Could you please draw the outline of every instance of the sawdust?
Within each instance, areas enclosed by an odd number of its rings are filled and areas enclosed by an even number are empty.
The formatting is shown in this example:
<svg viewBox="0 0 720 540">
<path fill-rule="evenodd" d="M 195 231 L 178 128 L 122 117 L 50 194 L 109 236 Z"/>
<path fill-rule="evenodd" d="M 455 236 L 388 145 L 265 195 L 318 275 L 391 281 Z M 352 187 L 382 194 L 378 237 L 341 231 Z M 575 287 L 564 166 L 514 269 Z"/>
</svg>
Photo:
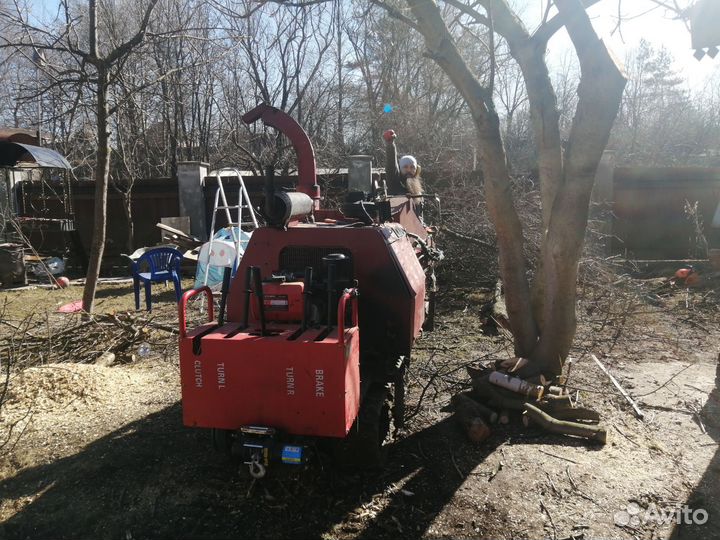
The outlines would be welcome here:
<svg viewBox="0 0 720 540">
<path fill-rule="evenodd" d="M 10 381 L 7 405 L 16 408 L 28 407 L 38 411 L 50 410 L 77 402 L 87 406 L 101 405 L 111 396 L 113 387 L 122 379 L 126 384 L 129 379 L 127 374 L 101 366 L 81 364 L 47 364 L 47 365 L 29 368 Z"/>
<path fill-rule="evenodd" d="M 4 459 L 0 460 L 0 478 L 25 467 L 49 462 L 70 455 L 110 431 L 120 429 L 141 415 L 150 414 L 178 400 L 178 376 L 173 366 L 160 358 L 152 358 L 134 365 L 106 366 L 68 363 L 43 365 L 26 369 L 11 380 L 7 398 L 0 415 L 0 453 Z"/>
</svg>

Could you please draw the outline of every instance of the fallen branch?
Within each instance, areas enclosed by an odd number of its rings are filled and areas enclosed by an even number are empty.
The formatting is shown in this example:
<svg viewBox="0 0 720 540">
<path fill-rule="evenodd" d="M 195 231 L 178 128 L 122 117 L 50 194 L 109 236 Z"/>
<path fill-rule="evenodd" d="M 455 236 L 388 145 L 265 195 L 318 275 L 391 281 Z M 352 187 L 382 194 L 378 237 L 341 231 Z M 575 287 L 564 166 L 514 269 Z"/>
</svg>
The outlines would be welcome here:
<svg viewBox="0 0 720 540">
<path fill-rule="evenodd" d="M 549 456 L 566 461 L 567 461 L 574 464 L 579 465 L 579 462 L 576 461 L 569 458 L 558 455 L 544 450 L 539 448 L 538 451 Z"/>
<path fill-rule="evenodd" d="M 654 393 L 660 390 L 665 387 L 671 382 L 678 376 L 694 365 L 696 365 L 691 363 L 685 366 L 676 372 L 667 380 L 663 384 L 651 391 L 641 394 L 637 395 L 637 397 L 645 397 Z"/>
<path fill-rule="evenodd" d="M 105 353 L 110 352 L 119 355 L 126 353 L 141 343 L 149 339 L 153 328 L 172 333 L 177 332 L 174 327 L 148 319 L 141 318 L 130 312 L 92 315 L 88 320 L 78 322 L 73 318 L 61 319 L 62 326 L 56 325 L 47 326 L 47 335 L 28 332 L 32 322 L 32 314 L 17 325 L 11 324 L 7 326 L 17 326 L 14 335 L 0 337 L 0 353 L 12 354 L 22 365 L 29 366 L 39 362 L 50 361 L 54 363 L 71 362 L 91 363 Z"/>
<path fill-rule="evenodd" d="M 525 413 L 530 420 L 546 430 L 555 433 L 580 437 L 595 441 L 605 445 L 607 436 L 606 430 L 602 427 L 557 420 L 532 404 L 525 403 Z"/>
<path fill-rule="evenodd" d="M 591 356 L 596 363 L 600 368 L 608 377 L 613 384 L 628 402 L 632 407 L 636 417 L 639 419 L 643 419 L 645 415 L 643 411 L 639 407 L 636 402 L 632 399 L 628 393 L 608 370 L 594 354 L 591 354 Z"/>
<path fill-rule="evenodd" d="M 470 236 L 453 230 L 446 227 L 443 227 L 441 230 L 449 236 L 459 240 L 481 246 L 488 249 L 495 249 L 495 245 L 491 243 L 487 242 L 476 237 Z"/>
<path fill-rule="evenodd" d="M 558 420 L 581 421 L 587 421 L 593 423 L 599 423 L 601 417 L 599 413 L 592 409 L 580 407 L 569 407 L 565 408 L 545 407 L 546 403 L 537 403 L 539 408 L 553 417 Z"/>
</svg>

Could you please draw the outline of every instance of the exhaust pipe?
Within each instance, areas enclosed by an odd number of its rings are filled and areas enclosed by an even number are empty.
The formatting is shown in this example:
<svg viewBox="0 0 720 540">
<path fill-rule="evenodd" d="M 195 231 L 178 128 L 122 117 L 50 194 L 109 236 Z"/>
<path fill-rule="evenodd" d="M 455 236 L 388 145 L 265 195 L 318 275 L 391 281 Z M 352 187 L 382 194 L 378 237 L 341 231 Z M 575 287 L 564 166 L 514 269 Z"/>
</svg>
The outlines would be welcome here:
<svg viewBox="0 0 720 540">
<path fill-rule="evenodd" d="M 218 318 L 218 323 L 221 327 L 224 324 L 225 320 L 226 303 L 230 285 L 232 269 L 229 267 L 224 268 L 220 302 Z"/>
<path fill-rule="evenodd" d="M 264 295 L 262 287 L 261 271 L 259 267 L 251 267 L 253 272 L 254 292 L 257 299 L 261 330 L 261 336 L 267 336 L 264 306 Z"/>
<path fill-rule="evenodd" d="M 337 265 L 335 260 L 327 260 L 327 322 L 328 330 L 334 326 L 335 313 L 337 308 L 335 304 L 335 298 L 336 276 Z"/>
<path fill-rule="evenodd" d="M 247 267 L 246 269 L 244 285 L 245 300 L 243 308 L 243 312 L 242 327 L 244 329 L 248 327 L 249 321 L 249 313 L 252 290 L 251 282 L 253 267 Z"/>
<path fill-rule="evenodd" d="M 311 288 L 313 272 L 313 268 L 309 266 L 305 267 L 304 282 L 304 286 L 303 293 L 304 297 L 303 302 L 303 315 L 301 327 L 303 333 L 308 327 L 311 314 L 310 313 L 310 302 L 309 298 L 311 294 Z"/>
</svg>

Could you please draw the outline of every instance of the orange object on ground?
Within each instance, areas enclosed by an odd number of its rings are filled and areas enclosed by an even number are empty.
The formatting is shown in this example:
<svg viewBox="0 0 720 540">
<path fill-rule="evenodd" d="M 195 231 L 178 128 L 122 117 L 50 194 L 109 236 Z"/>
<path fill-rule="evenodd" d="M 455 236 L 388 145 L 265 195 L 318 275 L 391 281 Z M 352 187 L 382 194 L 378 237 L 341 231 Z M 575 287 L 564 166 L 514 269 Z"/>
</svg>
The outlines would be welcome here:
<svg viewBox="0 0 720 540">
<path fill-rule="evenodd" d="M 700 274 L 691 266 L 687 266 L 677 270 L 675 273 L 675 280 L 682 280 L 683 284 L 688 287 L 695 287 L 700 285 L 702 280 Z"/>
</svg>

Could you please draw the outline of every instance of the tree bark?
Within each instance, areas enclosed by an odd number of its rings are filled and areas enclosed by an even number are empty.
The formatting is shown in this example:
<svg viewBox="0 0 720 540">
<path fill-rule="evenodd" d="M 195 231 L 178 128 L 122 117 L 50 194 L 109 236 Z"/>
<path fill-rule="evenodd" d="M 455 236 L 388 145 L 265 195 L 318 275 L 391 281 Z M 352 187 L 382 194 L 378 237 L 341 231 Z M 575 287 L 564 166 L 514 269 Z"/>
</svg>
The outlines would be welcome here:
<svg viewBox="0 0 720 540">
<path fill-rule="evenodd" d="M 567 29 L 579 58 L 581 67 L 581 78 L 578 90 L 578 104 L 569 135 L 561 186 L 553 205 L 545 243 L 541 254 L 544 271 L 542 317 L 545 329 L 531 357 L 536 371 L 551 375 L 559 375 L 573 341 L 576 325 L 575 313 L 577 270 L 581 255 L 588 218 L 589 205 L 595 174 L 619 108 L 626 81 L 625 76 L 604 44 L 597 36 L 583 7 L 577 0 L 556 0 L 560 15 L 565 16 Z"/>
<path fill-rule="evenodd" d="M 538 165 L 541 199 L 543 232 L 541 246 L 541 253 L 547 240 L 547 232 L 550 222 L 553 206 L 562 181 L 562 151 L 559 124 L 559 115 L 555 93 L 550 80 L 548 70 L 544 59 L 545 48 L 529 42 L 515 56 L 520 64 L 527 89 L 535 144 L 538 154 Z M 531 301 L 534 318 L 541 334 L 545 328 L 543 313 L 545 269 L 542 256 L 536 266 L 535 273 L 531 288 Z"/>
<path fill-rule="evenodd" d="M 545 60 L 546 42 L 542 39 L 531 36 L 520 19 L 512 10 L 506 0 L 479 0 L 479 3 L 493 14 L 493 28 L 505 38 L 509 46 L 511 54 L 520 67 L 527 92 L 534 138 L 538 154 L 538 166 L 541 194 L 544 230 L 549 225 L 553 202 L 561 184 L 562 168 L 562 155 L 557 102 Z"/>
<path fill-rule="evenodd" d="M 492 103 L 492 97 L 471 72 L 462 58 L 442 18 L 439 8 L 433 0 L 406 0 L 417 20 L 417 27 L 423 36 L 430 55 L 448 76 L 463 97 L 471 112 L 479 142 L 480 154 L 480 164 L 485 180 L 485 188 L 488 210 L 496 231 L 499 253 L 500 272 L 506 289 L 506 303 L 514 340 L 515 355 L 526 357 L 530 355 L 537 341 L 537 330 L 531 311 L 529 289 L 526 273 L 526 263 L 523 252 L 523 235 L 522 226 L 513 204 L 505 151 L 502 140 L 499 119 Z"/>
<path fill-rule="evenodd" d="M 406 0 L 416 20 L 410 22 L 423 36 L 431 58 L 443 69 L 463 97 L 471 112 L 480 144 L 480 163 L 484 175 L 488 210 L 496 231 L 507 308 L 517 356 L 529 358 L 530 362 L 517 374 L 523 378 L 541 374 L 552 376 L 560 374 L 574 337 L 576 325 L 575 311 L 577 271 L 587 224 L 589 201 L 595 173 L 619 107 L 626 79 L 596 34 L 581 0 L 556 0 L 559 20 L 567 29 L 581 64 L 581 81 L 578 91 L 579 99 L 566 154 L 562 155 L 557 104 L 544 56 L 548 34 L 532 38 L 505 0 L 478 0 L 478 4 L 493 14 L 492 21 L 467 4 L 454 0 L 445 1 L 505 37 L 522 71 L 528 93 L 539 163 L 544 233 L 541 253 L 531 299 L 522 247 L 523 237 L 522 226 L 513 205 L 508 171 L 498 118 L 490 93 L 471 72 L 459 52 L 434 0 Z"/>
<path fill-rule="evenodd" d="M 480 3 L 487 9 L 492 9 L 494 21 L 493 27 L 506 39 L 513 57 L 519 65 L 527 91 L 534 141 L 538 156 L 538 169 L 541 198 L 543 232 L 541 245 L 544 245 L 554 202 L 562 183 L 562 169 L 563 165 L 557 101 L 545 60 L 547 36 L 531 36 L 522 22 L 512 11 L 506 0 L 481 0 Z M 533 316 L 540 334 L 544 328 L 543 313 L 544 291 L 544 266 L 541 257 L 537 264 L 531 290 L 531 303 Z M 477 17 L 481 15 L 474 11 L 470 13 Z"/>
<path fill-rule="evenodd" d="M 99 276 L 106 238 L 107 206 L 107 197 L 109 178 L 109 144 L 108 121 L 108 73 L 105 66 L 99 65 L 97 72 L 97 135 L 98 135 L 95 171 L 95 191 L 94 230 L 88 264 L 88 268 L 83 295 L 83 310 L 89 314 L 93 311 L 97 283 Z"/>
</svg>

